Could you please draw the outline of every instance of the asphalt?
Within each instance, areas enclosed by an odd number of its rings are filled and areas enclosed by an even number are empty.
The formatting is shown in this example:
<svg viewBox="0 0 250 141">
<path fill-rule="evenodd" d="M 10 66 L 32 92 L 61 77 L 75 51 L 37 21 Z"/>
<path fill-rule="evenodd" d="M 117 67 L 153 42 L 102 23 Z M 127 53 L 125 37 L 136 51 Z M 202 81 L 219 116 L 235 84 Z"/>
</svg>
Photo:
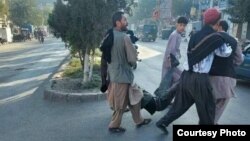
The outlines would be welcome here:
<svg viewBox="0 0 250 141">
<path fill-rule="evenodd" d="M 44 100 L 43 95 L 44 90 L 50 79 L 57 70 L 65 57 L 58 57 L 59 52 L 50 50 L 52 48 L 52 44 L 56 45 L 59 41 L 51 38 L 51 47 L 50 45 L 38 50 L 41 52 L 51 51 L 50 57 L 51 56 L 57 57 L 53 59 L 58 60 L 54 67 L 48 72 L 48 76 L 41 80 L 41 82 L 36 84 L 36 89 L 29 96 L 21 97 L 13 101 L 7 102 L 0 104 L 0 141 L 118 141 L 169 141 L 173 140 L 172 135 L 172 124 L 197 124 L 198 120 L 195 106 L 192 106 L 184 115 L 174 122 L 168 127 L 169 131 L 169 135 L 165 135 L 159 130 L 155 126 L 156 121 L 160 119 L 167 111 L 159 112 L 153 116 L 149 115 L 146 111 L 142 110 L 143 117 L 152 118 L 152 122 L 148 125 L 139 129 L 136 128 L 134 124 L 130 113 L 125 113 L 123 117 L 122 126 L 128 130 L 123 134 L 112 134 L 108 132 L 107 127 L 111 119 L 112 112 L 110 109 L 106 100 L 86 102 L 70 102 L 58 101 L 56 102 Z M 155 43 L 145 43 L 139 47 L 141 52 L 142 62 L 138 64 L 138 68 L 135 72 L 136 79 L 135 81 L 148 91 L 153 92 L 158 85 L 159 84 L 163 51 L 165 46 L 163 41 L 160 40 Z M 250 100 L 250 84 L 244 81 L 240 81 L 237 86 L 236 90 L 238 97 L 231 100 L 224 114 L 219 122 L 221 124 L 250 124 L 250 112 L 249 108 Z M 15 49 L 4 53 L 0 52 L 1 63 L 6 63 L 0 65 L 1 67 L 9 64 L 1 60 L 6 57 L 10 60 L 17 55 Z M 5 79 L 0 79 L 1 85 L 4 85 L 13 79 L 13 74 L 9 74 L 4 73 L 4 75 Z M 35 45 L 34 47 L 26 48 L 25 47 L 21 49 L 22 53 L 28 52 L 39 46 Z M 1 97 L 4 99 L 14 95 L 8 93 Z M 27 87 L 33 83 L 24 83 L 20 86 L 28 85 L 24 87 Z M 12 71 L 18 64 L 9 67 Z M 4 86 L 1 86 L 0 93 L 5 88 Z M 12 83 L 13 89 L 15 88 L 16 83 Z M 151 47 L 151 45 L 159 46 L 159 48 Z M 17 75 L 21 75 L 21 73 L 14 73 Z M 58 46 L 54 48 L 58 51 Z M 41 60 L 46 59 L 42 57 Z M 44 67 L 48 65 L 43 64 Z M 26 54 L 28 58 L 28 53 Z"/>
</svg>

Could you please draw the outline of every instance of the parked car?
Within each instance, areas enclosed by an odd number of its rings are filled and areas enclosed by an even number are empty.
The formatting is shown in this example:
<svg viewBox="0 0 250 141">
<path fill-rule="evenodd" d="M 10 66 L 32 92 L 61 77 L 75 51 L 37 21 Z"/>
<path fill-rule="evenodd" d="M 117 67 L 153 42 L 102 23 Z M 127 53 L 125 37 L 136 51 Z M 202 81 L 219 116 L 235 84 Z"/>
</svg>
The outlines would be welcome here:
<svg viewBox="0 0 250 141">
<path fill-rule="evenodd" d="M 31 34 L 27 28 L 21 28 L 20 31 L 14 32 L 13 37 L 13 42 L 20 42 L 28 40 L 31 40 Z"/>
<path fill-rule="evenodd" d="M 246 48 L 245 48 L 244 52 L 243 50 L 244 57 L 245 55 L 243 63 L 238 67 L 236 69 L 237 78 L 240 79 L 241 79 L 245 80 L 250 81 L 250 47 Z"/>
<path fill-rule="evenodd" d="M 153 24 L 143 24 L 145 25 L 140 25 L 138 30 L 139 38 L 143 41 L 150 41 L 148 42 L 152 41 L 154 42 L 156 40 L 157 36 L 158 29 L 157 25 Z"/>
<path fill-rule="evenodd" d="M 163 40 L 168 39 L 170 35 L 175 29 L 175 28 L 173 25 L 172 27 L 168 27 L 164 29 L 162 29 L 162 38 Z"/>
<path fill-rule="evenodd" d="M 243 50 L 250 47 L 250 40 L 245 40 L 242 44 L 242 48 Z"/>
</svg>

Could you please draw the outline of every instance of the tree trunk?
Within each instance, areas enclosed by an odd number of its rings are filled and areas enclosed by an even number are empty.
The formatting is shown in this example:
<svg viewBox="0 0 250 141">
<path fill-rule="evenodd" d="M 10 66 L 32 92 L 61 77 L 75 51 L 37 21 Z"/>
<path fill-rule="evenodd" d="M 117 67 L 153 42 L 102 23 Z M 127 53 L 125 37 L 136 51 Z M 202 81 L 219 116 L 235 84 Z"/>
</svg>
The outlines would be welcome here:
<svg viewBox="0 0 250 141">
<path fill-rule="evenodd" d="M 80 63 L 81 61 L 82 71 L 84 67 L 84 59 L 82 58 L 84 58 L 83 54 L 81 50 L 78 51 L 80 61 Z"/>
<path fill-rule="evenodd" d="M 243 23 L 238 23 L 237 36 L 238 39 L 241 40 L 242 33 Z"/>
<path fill-rule="evenodd" d="M 91 55 L 90 66 L 89 76 L 88 80 L 91 81 L 92 79 L 93 73 L 93 69 L 95 61 L 95 50 L 93 50 Z"/>
<path fill-rule="evenodd" d="M 84 83 L 88 82 L 89 70 L 89 55 L 88 50 L 87 48 L 85 53 L 84 60 L 84 70 L 83 79 L 83 83 Z"/>
</svg>

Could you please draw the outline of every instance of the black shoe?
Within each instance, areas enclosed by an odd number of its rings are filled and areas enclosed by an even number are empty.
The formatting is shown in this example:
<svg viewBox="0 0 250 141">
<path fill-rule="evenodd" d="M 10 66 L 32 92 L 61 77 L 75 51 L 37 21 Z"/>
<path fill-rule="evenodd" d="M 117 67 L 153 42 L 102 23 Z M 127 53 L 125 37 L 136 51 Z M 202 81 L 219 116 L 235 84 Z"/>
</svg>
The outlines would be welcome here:
<svg viewBox="0 0 250 141">
<path fill-rule="evenodd" d="M 128 109 L 127 107 L 124 111 L 125 113 L 130 111 L 129 107 Z"/>
<path fill-rule="evenodd" d="M 117 128 L 109 128 L 109 131 L 112 133 L 123 133 L 127 130 L 125 128 L 119 127 Z"/>
<path fill-rule="evenodd" d="M 167 130 L 165 125 L 163 124 L 156 123 L 156 126 L 162 131 L 166 134 L 168 134 L 168 130 Z"/>
<path fill-rule="evenodd" d="M 137 128 L 140 128 L 141 126 L 149 124 L 152 120 L 150 119 L 144 119 L 142 123 L 136 125 Z"/>
</svg>

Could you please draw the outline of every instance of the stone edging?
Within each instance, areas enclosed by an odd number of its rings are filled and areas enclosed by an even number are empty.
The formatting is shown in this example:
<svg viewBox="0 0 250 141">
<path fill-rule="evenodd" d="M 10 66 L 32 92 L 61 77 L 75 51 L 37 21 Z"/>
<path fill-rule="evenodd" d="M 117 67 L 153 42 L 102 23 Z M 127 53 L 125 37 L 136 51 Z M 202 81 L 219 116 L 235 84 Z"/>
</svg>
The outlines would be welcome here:
<svg viewBox="0 0 250 141">
<path fill-rule="evenodd" d="M 53 80 L 54 77 L 55 79 L 56 74 L 61 71 L 66 67 L 69 62 L 70 58 L 71 57 L 67 56 L 64 61 L 63 63 L 62 61 L 60 68 L 55 72 L 53 78 L 52 76 L 52 80 L 50 80 L 48 85 L 45 87 L 44 94 L 44 98 L 45 100 L 56 101 L 74 102 L 80 102 L 93 101 L 97 101 L 106 99 L 106 94 L 104 93 L 98 92 L 100 93 L 67 93 L 55 90 L 52 90 L 51 88 Z"/>
<path fill-rule="evenodd" d="M 106 94 L 100 93 L 67 93 L 53 90 L 49 89 L 45 89 L 44 94 L 44 99 L 52 101 L 57 101 L 74 102 L 82 102 L 93 101 L 97 101 L 106 99 Z"/>
</svg>

